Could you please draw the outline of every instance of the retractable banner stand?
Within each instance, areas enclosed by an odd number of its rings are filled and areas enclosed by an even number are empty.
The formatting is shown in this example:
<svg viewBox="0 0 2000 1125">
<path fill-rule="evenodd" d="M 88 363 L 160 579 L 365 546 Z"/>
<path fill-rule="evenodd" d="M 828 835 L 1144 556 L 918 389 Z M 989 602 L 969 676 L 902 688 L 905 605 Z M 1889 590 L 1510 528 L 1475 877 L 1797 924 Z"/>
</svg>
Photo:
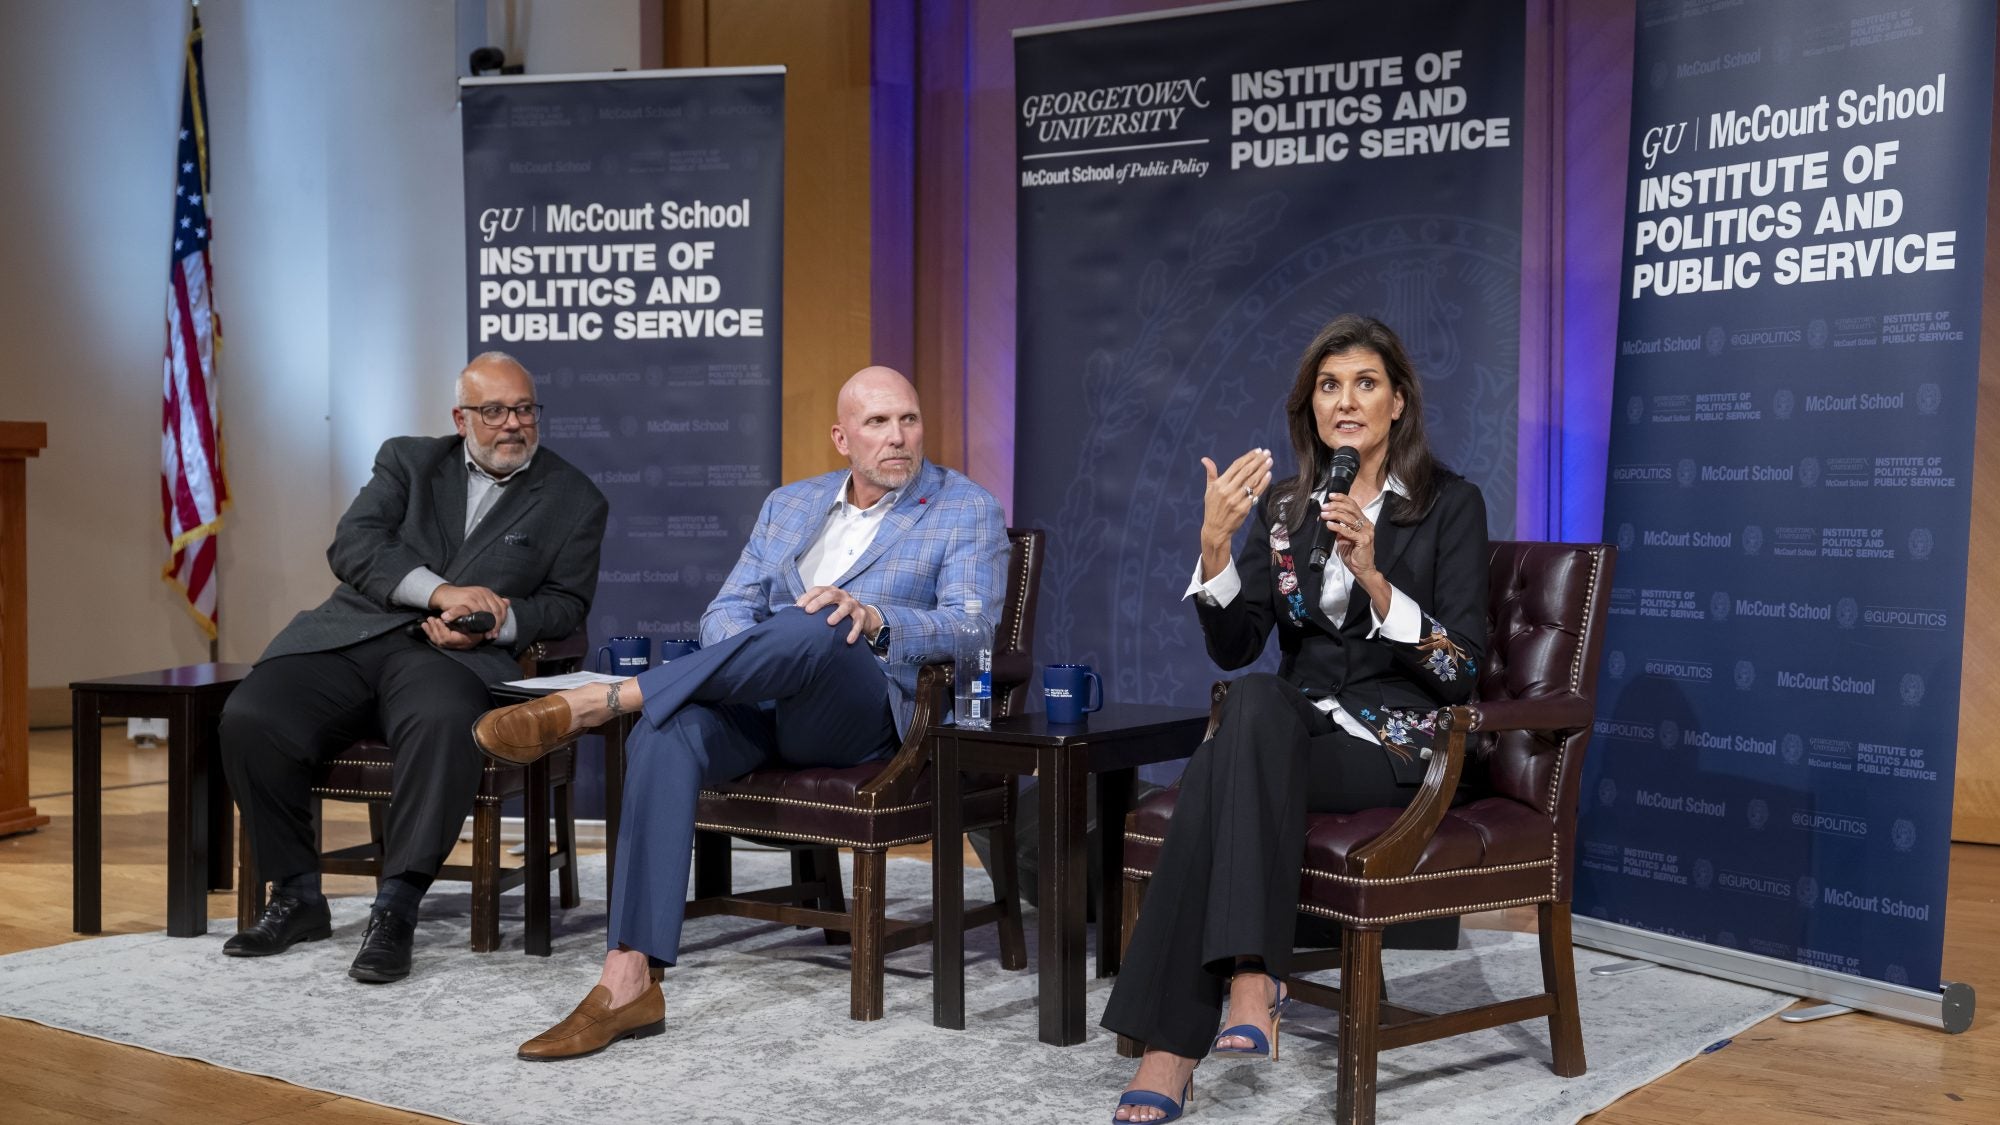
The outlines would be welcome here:
<svg viewBox="0 0 2000 1125">
<path fill-rule="evenodd" d="M 1992 3 L 1795 0 L 1709 4 L 1639 3 L 1623 273 L 1605 527 L 1621 548 L 1595 738 L 1585 777 L 1576 903 L 1578 940 L 1959 1030 L 1971 1018 L 1971 991 L 1940 982 L 1968 547 L 1995 22 Z"/>
<path fill-rule="evenodd" d="M 658 639 L 698 637 L 699 617 L 745 543 L 764 495 L 779 482 L 784 73 L 782 67 L 463 80 L 469 355 L 502 349 L 533 371 L 542 404 L 541 441 L 592 477 L 611 503 L 596 596 L 586 627 L 593 644 L 628 633 Z M 584 755 L 579 816 L 602 816 L 602 779 L 595 754 Z"/>
<path fill-rule="evenodd" d="M 1184 595 L 1197 558 L 1206 455 L 1223 467 L 1254 446 L 1271 447 L 1284 476 L 1290 454 L 1283 409 L 1300 354 L 1324 322 L 1345 311 L 1377 315 L 1402 336 L 1423 379 L 1430 436 L 1445 461 L 1483 487 L 1495 537 L 1512 531 L 1515 497 L 1522 182 L 1523 10 L 1515 4 L 1301 2 L 1232 7 L 1017 32 L 1018 288 L 1017 521 L 1051 529 L 1038 645 L 1045 659 L 1093 663 L 1116 701 L 1202 704 L 1215 673 Z"/>
</svg>

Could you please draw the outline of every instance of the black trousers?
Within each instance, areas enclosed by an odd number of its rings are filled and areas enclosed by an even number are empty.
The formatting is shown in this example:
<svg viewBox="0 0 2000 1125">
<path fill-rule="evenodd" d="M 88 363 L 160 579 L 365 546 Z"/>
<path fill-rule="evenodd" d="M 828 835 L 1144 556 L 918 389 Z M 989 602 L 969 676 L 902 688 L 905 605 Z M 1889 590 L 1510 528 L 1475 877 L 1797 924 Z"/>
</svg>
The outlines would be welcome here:
<svg viewBox="0 0 2000 1125">
<path fill-rule="evenodd" d="M 1341 812 L 1409 804 L 1417 788 L 1397 784 L 1384 747 L 1348 734 L 1293 685 L 1266 673 L 1237 679 L 1226 698 L 1215 736 L 1197 749 L 1183 774 L 1174 814 L 1101 1025 L 1183 1057 L 1204 1058 L 1217 1032 L 1225 989 L 1238 956 L 1260 957 L 1271 972 L 1285 974 L 1291 961 L 1306 816 L 1310 812 Z"/>
<path fill-rule="evenodd" d="M 383 737 L 394 750 L 393 791 L 385 826 L 384 878 L 407 873 L 435 876 L 454 845 L 471 807 L 484 767 L 469 730 L 476 717 L 495 704 L 480 676 L 429 644 L 396 631 L 334 651 L 276 657 L 258 664 L 229 697 L 219 724 L 222 765 L 243 815 L 261 878 L 274 881 L 318 869 L 319 861 L 311 820 L 310 782 L 316 767 L 361 737 Z"/>
</svg>

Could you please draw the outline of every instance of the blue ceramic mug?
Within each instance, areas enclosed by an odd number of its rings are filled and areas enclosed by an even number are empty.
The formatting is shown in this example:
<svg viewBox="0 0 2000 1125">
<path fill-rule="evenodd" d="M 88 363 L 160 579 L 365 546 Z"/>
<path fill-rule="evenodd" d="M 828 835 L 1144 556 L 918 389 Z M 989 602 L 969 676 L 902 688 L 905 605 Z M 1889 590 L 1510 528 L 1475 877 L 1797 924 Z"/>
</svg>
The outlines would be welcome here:
<svg viewBox="0 0 2000 1125">
<path fill-rule="evenodd" d="M 1053 664 L 1045 667 L 1043 676 L 1045 707 L 1049 723 L 1074 725 L 1084 722 L 1087 713 L 1099 710 L 1103 705 L 1101 679 L 1085 664 Z"/>
<path fill-rule="evenodd" d="M 597 650 L 595 663 L 597 672 L 623 676 L 635 676 L 649 669 L 651 665 L 651 639 L 644 636 L 613 636 Z"/>
<path fill-rule="evenodd" d="M 666 638 L 659 641 L 659 662 L 665 664 L 678 657 L 688 655 L 700 649 L 701 645 L 699 638 Z"/>
</svg>

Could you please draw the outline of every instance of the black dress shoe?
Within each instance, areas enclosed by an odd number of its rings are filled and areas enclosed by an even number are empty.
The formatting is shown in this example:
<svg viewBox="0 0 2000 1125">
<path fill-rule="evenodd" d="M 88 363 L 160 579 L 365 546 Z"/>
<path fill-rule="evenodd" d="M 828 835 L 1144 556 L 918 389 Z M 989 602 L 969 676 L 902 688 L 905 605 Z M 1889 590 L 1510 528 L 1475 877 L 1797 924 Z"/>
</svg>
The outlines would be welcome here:
<svg viewBox="0 0 2000 1125">
<path fill-rule="evenodd" d="M 369 923 L 360 948 L 347 974 L 355 980 L 370 983 L 388 983 L 403 979 L 410 973 L 415 923 L 383 910 L 371 910 Z"/>
<path fill-rule="evenodd" d="M 258 957 L 280 954 L 298 942 L 324 940 L 331 934 L 329 907 L 324 897 L 311 905 L 288 895 L 276 894 L 271 897 L 253 925 L 228 939 L 223 948 L 225 955 L 240 957 Z"/>
</svg>

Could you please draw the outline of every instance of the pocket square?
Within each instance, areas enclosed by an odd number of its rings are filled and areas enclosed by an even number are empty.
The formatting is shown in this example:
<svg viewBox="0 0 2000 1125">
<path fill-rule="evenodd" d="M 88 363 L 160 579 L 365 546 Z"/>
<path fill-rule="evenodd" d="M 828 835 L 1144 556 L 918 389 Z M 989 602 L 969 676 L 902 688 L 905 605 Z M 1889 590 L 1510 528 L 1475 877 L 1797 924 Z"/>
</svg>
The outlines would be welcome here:
<svg viewBox="0 0 2000 1125">
<path fill-rule="evenodd" d="M 506 545 L 517 547 L 526 547 L 533 546 L 530 537 L 524 533 L 516 532 L 510 532 L 502 535 L 501 542 Z"/>
</svg>

